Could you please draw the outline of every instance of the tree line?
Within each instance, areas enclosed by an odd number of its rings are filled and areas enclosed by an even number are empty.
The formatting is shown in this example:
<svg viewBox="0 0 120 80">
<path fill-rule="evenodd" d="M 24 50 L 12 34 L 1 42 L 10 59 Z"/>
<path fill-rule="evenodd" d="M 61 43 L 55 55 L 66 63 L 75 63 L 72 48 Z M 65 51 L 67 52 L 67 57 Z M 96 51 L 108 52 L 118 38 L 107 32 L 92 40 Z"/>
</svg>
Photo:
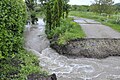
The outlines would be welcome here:
<svg viewBox="0 0 120 80">
<path fill-rule="evenodd" d="M 86 12 L 91 11 L 97 13 L 101 13 L 99 14 L 104 13 L 108 14 L 119 13 L 120 11 L 120 3 L 116 3 L 116 5 L 113 0 L 94 0 L 94 1 L 90 6 L 88 5 L 72 5 L 71 8 L 72 6 L 71 10 L 83 11 Z"/>
</svg>

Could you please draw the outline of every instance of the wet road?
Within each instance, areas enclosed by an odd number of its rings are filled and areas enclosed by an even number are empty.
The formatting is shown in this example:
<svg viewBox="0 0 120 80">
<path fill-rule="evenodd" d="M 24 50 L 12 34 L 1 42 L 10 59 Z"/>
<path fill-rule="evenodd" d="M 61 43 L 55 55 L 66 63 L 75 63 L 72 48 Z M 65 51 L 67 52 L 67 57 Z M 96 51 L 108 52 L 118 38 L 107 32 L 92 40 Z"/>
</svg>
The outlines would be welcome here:
<svg viewBox="0 0 120 80">
<path fill-rule="evenodd" d="M 74 21 L 80 24 L 84 32 L 86 33 L 86 37 L 89 38 L 120 38 L 120 33 L 107 26 L 103 25 L 99 22 L 89 19 L 84 18 L 80 18 L 74 17 Z"/>
</svg>

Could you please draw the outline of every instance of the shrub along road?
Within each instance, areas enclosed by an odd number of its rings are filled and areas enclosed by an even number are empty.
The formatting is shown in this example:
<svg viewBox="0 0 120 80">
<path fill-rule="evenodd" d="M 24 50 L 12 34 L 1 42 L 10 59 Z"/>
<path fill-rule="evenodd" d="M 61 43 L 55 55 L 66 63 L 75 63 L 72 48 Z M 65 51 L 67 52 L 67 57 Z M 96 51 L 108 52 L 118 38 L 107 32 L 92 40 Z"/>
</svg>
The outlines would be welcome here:
<svg viewBox="0 0 120 80">
<path fill-rule="evenodd" d="M 37 27 L 31 27 L 30 30 L 28 26 L 28 30 L 27 28 L 25 36 L 26 38 L 26 46 L 28 49 L 29 50 L 33 52 L 39 57 L 40 63 L 41 66 L 50 73 L 54 73 L 58 75 L 57 76 L 58 80 L 120 80 L 120 57 L 111 57 L 104 59 L 98 60 L 100 59 L 83 58 L 78 58 L 74 59 L 68 58 L 64 56 L 60 55 L 52 49 L 49 47 L 49 43 L 44 32 L 44 26 L 41 26 L 42 20 L 39 20 L 39 24 L 41 24 L 36 26 Z"/>
<path fill-rule="evenodd" d="M 84 32 L 86 33 L 86 37 L 89 38 L 120 38 L 120 33 L 107 26 L 103 25 L 100 23 L 93 20 L 84 18 L 80 18 L 74 17 L 74 21 L 80 24 Z"/>
</svg>

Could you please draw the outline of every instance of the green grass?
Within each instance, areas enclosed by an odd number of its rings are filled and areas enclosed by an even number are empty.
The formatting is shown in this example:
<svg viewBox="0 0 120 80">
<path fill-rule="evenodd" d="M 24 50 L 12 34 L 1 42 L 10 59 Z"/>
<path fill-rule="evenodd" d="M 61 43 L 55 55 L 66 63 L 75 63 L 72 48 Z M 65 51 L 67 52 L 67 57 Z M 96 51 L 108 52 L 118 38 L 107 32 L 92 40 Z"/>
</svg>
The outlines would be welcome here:
<svg viewBox="0 0 120 80">
<path fill-rule="evenodd" d="M 99 15 L 101 14 L 90 12 L 84 12 L 76 11 L 72 11 L 68 14 L 71 16 L 74 16 L 86 18 L 93 19 L 102 23 L 103 24 L 108 26 L 119 32 L 120 32 L 120 24 L 118 24 L 115 22 L 118 16 L 120 17 L 120 15 L 111 15 L 110 17 L 104 16 Z"/>
<path fill-rule="evenodd" d="M 58 43 L 60 44 L 64 44 L 68 41 L 74 39 L 80 38 L 84 38 L 85 36 L 85 34 L 81 28 L 80 25 L 74 22 L 69 21 L 71 22 L 70 23 L 72 27 L 69 28 L 69 30 L 67 30 L 62 34 L 59 36 Z M 68 21 L 68 20 L 67 19 L 67 21 Z"/>
<path fill-rule="evenodd" d="M 44 71 L 43 71 L 41 67 L 39 66 L 39 62 L 37 57 L 34 55 L 33 54 L 33 53 L 25 51 L 24 49 L 23 52 L 20 54 L 16 54 L 15 57 L 12 58 L 8 57 L 4 59 L 0 59 L 1 63 L 0 64 L 0 79 L 3 80 L 26 80 L 27 76 L 30 74 L 36 73 L 41 74 L 47 75 L 46 74 L 48 73 Z"/>
<path fill-rule="evenodd" d="M 78 23 L 72 21 L 74 20 L 72 18 L 68 18 L 66 19 L 62 19 L 60 27 L 57 27 L 53 30 L 52 31 L 48 36 L 51 38 L 55 38 L 53 37 L 57 35 L 58 37 L 57 43 L 61 45 L 61 44 L 65 44 L 67 41 L 74 39 L 80 38 L 84 38 L 86 35 L 85 34 Z"/>
<path fill-rule="evenodd" d="M 45 15 L 44 14 L 40 12 L 36 12 L 36 17 L 39 18 L 44 18 Z"/>
<path fill-rule="evenodd" d="M 120 25 L 116 24 L 113 24 L 109 22 L 108 23 L 102 22 L 102 24 L 109 26 L 113 29 L 119 32 L 120 32 Z"/>
</svg>

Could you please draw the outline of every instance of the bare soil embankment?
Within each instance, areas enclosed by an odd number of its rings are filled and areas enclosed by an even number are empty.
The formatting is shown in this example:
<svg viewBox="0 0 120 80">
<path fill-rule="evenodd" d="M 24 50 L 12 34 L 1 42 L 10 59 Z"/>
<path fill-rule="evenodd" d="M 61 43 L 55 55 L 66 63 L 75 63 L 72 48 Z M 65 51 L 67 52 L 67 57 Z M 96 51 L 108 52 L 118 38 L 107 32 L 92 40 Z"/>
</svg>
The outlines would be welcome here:
<svg viewBox="0 0 120 80">
<path fill-rule="evenodd" d="M 101 38 L 96 39 L 94 38 L 90 38 L 88 39 L 78 39 L 72 40 L 63 45 L 53 44 L 51 44 L 51 47 L 57 51 L 58 53 L 63 54 L 68 56 L 72 55 L 71 56 L 83 57 L 82 56 L 84 57 L 91 58 L 105 58 L 109 56 L 120 56 L 120 39 L 110 39 L 106 38 L 102 39 L 103 38 L 99 39 Z"/>
</svg>

